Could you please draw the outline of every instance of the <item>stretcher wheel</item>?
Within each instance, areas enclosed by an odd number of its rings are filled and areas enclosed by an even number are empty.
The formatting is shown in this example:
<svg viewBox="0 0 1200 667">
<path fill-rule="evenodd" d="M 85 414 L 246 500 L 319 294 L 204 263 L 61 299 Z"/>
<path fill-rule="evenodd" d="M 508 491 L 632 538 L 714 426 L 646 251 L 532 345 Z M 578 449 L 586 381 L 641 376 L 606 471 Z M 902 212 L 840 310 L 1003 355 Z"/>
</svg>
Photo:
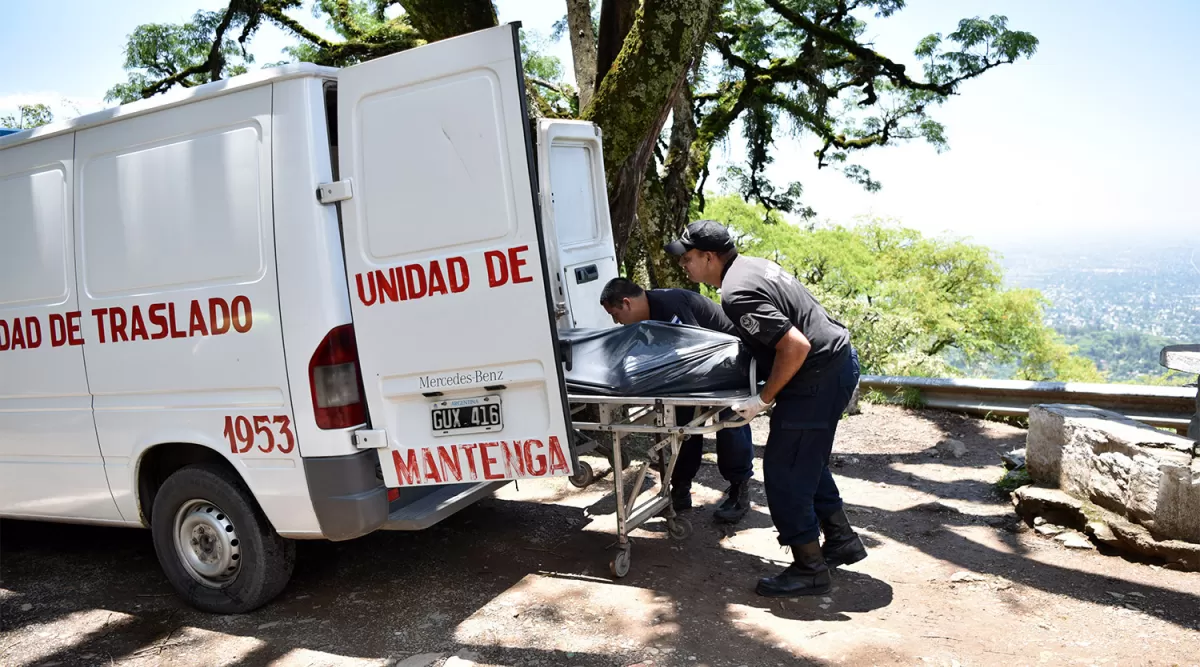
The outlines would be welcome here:
<svg viewBox="0 0 1200 667">
<path fill-rule="evenodd" d="M 629 549 L 623 549 L 618 552 L 613 561 L 610 562 L 610 569 L 613 575 L 618 578 L 622 578 L 626 576 L 630 570 L 631 558 L 631 553 Z"/>
<path fill-rule="evenodd" d="M 678 516 L 667 520 L 667 528 L 669 536 L 673 539 L 682 540 L 691 536 L 693 532 L 693 528 L 689 520 L 680 516 Z"/>
<path fill-rule="evenodd" d="M 594 480 L 594 474 L 593 470 L 589 464 L 583 461 L 578 461 L 575 474 L 569 477 L 568 480 L 572 486 L 582 489 L 590 485 Z"/>
</svg>

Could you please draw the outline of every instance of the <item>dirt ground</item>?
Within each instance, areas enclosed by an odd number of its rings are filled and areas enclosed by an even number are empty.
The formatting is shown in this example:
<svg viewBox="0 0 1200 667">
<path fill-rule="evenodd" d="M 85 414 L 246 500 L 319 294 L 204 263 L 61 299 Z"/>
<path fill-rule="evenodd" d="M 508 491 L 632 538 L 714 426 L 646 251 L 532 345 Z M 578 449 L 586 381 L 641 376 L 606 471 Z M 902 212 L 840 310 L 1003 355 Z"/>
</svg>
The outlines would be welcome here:
<svg viewBox="0 0 1200 667">
<path fill-rule="evenodd" d="M 829 596 L 782 601 L 760 598 L 752 591 L 757 578 L 777 570 L 789 557 L 775 542 L 758 471 L 752 512 L 734 529 L 713 525 L 710 514 L 725 487 L 714 464 L 703 466 L 694 489 L 698 507 L 689 513 L 696 534 L 680 543 L 669 539 L 660 520 L 635 533 L 631 573 L 618 581 L 608 571 L 616 531 L 609 478 L 580 491 L 560 480 L 509 488 L 423 533 L 378 533 L 347 543 L 302 542 L 293 581 L 278 601 L 250 615 L 204 615 L 180 604 L 161 575 L 147 531 L 11 522 L 0 523 L 0 665 L 404 665 L 578 665 L 743 666 L 906 664 L 967 665 L 971 664 L 1200 665 L 1200 575 L 1065 547 L 1020 523 L 993 484 L 1002 474 L 998 453 L 1024 444 L 1023 430 L 946 413 L 867 405 L 864 414 L 844 420 L 835 447 L 835 471 L 850 513 L 871 550 L 868 560 L 836 572 Z M 970 450 L 962 459 L 933 454 L 937 442 L 957 438 Z M 765 418 L 754 422 L 756 445 L 766 442 Z"/>
</svg>

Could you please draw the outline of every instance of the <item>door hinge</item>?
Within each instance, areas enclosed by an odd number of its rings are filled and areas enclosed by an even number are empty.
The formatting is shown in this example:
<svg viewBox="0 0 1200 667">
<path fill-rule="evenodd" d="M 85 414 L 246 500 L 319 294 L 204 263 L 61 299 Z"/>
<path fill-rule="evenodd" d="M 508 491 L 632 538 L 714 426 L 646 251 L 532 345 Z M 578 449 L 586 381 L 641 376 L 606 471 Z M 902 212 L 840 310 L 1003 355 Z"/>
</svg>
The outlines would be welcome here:
<svg viewBox="0 0 1200 667">
<path fill-rule="evenodd" d="M 341 201 L 347 200 L 352 198 L 353 194 L 352 182 L 348 178 L 337 182 L 319 184 L 316 193 L 318 201 L 322 204 L 330 204 Z"/>
<path fill-rule="evenodd" d="M 385 430 L 375 430 L 364 429 L 353 432 L 353 442 L 357 449 L 381 449 L 387 447 L 387 439 Z"/>
</svg>

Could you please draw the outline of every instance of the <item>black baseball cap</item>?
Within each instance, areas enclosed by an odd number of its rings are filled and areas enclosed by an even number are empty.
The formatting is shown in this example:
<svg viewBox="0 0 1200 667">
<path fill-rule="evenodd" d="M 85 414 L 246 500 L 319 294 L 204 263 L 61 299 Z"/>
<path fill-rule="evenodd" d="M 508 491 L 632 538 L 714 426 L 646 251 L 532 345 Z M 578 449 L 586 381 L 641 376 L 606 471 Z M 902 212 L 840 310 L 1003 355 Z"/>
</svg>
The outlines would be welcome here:
<svg viewBox="0 0 1200 667">
<path fill-rule="evenodd" d="M 714 252 L 722 252 L 734 249 L 734 243 L 727 229 L 717 221 L 711 220 L 699 220 L 688 225 L 680 238 L 667 244 L 664 249 L 671 255 L 680 256 L 693 249 Z"/>
</svg>

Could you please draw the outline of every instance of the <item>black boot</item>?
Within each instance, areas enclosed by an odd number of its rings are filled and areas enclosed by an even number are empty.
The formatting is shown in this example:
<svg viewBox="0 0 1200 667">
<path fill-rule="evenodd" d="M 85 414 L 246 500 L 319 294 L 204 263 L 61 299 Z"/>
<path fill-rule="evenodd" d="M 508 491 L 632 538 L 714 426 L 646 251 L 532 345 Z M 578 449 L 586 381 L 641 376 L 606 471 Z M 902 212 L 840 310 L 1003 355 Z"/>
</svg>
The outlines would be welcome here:
<svg viewBox="0 0 1200 667">
<path fill-rule="evenodd" d="M 670 491 L 673 509 L 678 512 L 692 508 L 692 503 L 690 485 L 673 485 Z"/>
<path fill-rule="evenodd" d="M 822 556 L 819 544 L 815 539 L 813 542 L 791 546 L 794 562 L 779 574 L 759 580 L 756 591 L 759 595 L 767 597 L 788 597 L 825 594 L 831 589 L 831 577 L 830 572 Z"/>
<path fill-rule="evenodd" d="M 831 568 L 855 563 L 867 558 L 867 552 L 859 536 L 854 532 L 844 511 L 840 509 L 830 517 L 820 522 L 824 535 L 824 543 L 821 549 L 825 562 Z"/>
<path fill-rule="evenodd" d="M 731 484 L 727 492 L 726 496 L 714 514 L 714 518 L 721 522 L 736 523 L 740 521 L 750 509 L 750 498 L 748 481 Z"/>
</svg>

